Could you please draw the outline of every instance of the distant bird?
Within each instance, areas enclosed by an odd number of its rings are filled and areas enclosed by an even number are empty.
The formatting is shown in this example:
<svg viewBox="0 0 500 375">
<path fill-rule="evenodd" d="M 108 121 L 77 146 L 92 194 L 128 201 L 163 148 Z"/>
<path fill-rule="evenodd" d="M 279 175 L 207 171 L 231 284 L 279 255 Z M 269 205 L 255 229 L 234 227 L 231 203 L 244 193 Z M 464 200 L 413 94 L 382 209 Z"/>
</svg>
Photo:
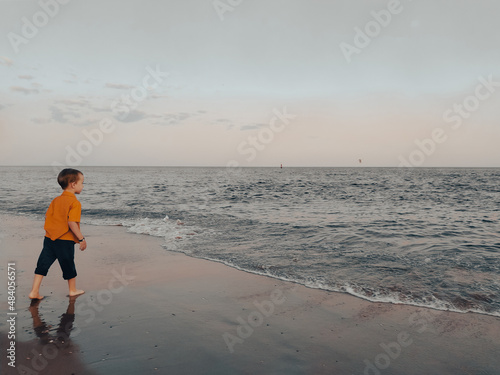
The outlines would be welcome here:
<svg viewBox="0 0 500 375">
<path fill-rule="evenodd" d="M 362 163 L 362 159 L 359 159 L 359 163 Z"/>
</svg>

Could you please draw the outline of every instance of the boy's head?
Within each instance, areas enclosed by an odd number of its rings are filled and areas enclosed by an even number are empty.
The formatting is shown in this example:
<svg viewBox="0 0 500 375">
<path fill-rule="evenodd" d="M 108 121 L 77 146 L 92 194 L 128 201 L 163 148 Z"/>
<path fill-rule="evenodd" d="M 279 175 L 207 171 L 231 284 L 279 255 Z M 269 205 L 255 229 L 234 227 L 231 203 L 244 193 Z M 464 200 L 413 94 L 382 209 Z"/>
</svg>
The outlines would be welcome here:
<svg viewBox="0 0 500 375">
<path fill-rule="evenodd" d="M 83 181 L 83 173 L 75 169 L 69 168 L 67 168 L 62 170 L 59 174 L 57 179 L 59 184 L 63 190 L 65 190 L 71 187 L 73 183 L 78 184 L 82 179 Z M 78 193 L 82 190 L 80 189 L 76 189 L 79 190 Z"/>
</svg>

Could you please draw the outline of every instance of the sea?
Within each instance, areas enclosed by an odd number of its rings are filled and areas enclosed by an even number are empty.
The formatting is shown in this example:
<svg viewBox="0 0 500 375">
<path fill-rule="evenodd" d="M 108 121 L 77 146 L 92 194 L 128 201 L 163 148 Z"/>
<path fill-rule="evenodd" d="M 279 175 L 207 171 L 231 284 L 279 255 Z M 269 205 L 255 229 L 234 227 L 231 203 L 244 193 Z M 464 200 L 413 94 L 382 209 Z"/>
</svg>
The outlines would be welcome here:
<svg viewBox="0 0 500 375">
<path fill-rule="evenodd" d="M 85 175 L 84 191 L 77 197 L 82 203 L 82 224 L 126 227 L 129 232 L 161 237 L 165 250 L 180 252 L 190 256 L 220 262 L 238 269 L 325 290 L 348 293 L 370 301 L 412 305 L 465 313 L 469 312 L 500 316 L 500 168 L 312 168 L 136 167 L 79 167 Z M 0 167 L 0 212 L 42 220 L 50 201 L 61 192 L 56 179 L 58 171 L 51 167 Z"/>
</svg>

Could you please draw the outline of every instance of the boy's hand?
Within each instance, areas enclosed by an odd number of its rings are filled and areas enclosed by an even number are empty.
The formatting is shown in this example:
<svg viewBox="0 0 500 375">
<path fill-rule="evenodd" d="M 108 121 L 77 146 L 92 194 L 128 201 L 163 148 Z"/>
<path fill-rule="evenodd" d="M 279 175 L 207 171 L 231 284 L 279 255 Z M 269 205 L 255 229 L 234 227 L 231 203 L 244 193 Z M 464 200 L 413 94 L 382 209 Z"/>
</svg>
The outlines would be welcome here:
<svg viewBox="0 0 500 375">
<path fill-rule="evenodd" d="M 81 251 L 83 251 L 87 248 L 87 244 L 85 238 L 83 241 L 79 243 L 79 247 Z"/>
</svg>

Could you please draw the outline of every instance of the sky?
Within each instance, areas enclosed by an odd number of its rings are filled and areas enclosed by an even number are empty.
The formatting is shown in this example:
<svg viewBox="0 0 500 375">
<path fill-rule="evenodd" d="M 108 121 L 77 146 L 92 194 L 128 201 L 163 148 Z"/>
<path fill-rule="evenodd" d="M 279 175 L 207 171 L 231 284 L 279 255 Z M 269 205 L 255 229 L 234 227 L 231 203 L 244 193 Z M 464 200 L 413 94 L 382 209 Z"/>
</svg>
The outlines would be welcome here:
<svg viewBox="0 0 500 375">
<path fill-rule="evenodd" d="M 107 165 L 196 166 L 245 166 L 418 167 L 500 167 L 500 46 L 499 1 L 490 0 L 389 0 L 105 0 L 0 0 L 0 165 L 92 166 Z"/>
</svg>

